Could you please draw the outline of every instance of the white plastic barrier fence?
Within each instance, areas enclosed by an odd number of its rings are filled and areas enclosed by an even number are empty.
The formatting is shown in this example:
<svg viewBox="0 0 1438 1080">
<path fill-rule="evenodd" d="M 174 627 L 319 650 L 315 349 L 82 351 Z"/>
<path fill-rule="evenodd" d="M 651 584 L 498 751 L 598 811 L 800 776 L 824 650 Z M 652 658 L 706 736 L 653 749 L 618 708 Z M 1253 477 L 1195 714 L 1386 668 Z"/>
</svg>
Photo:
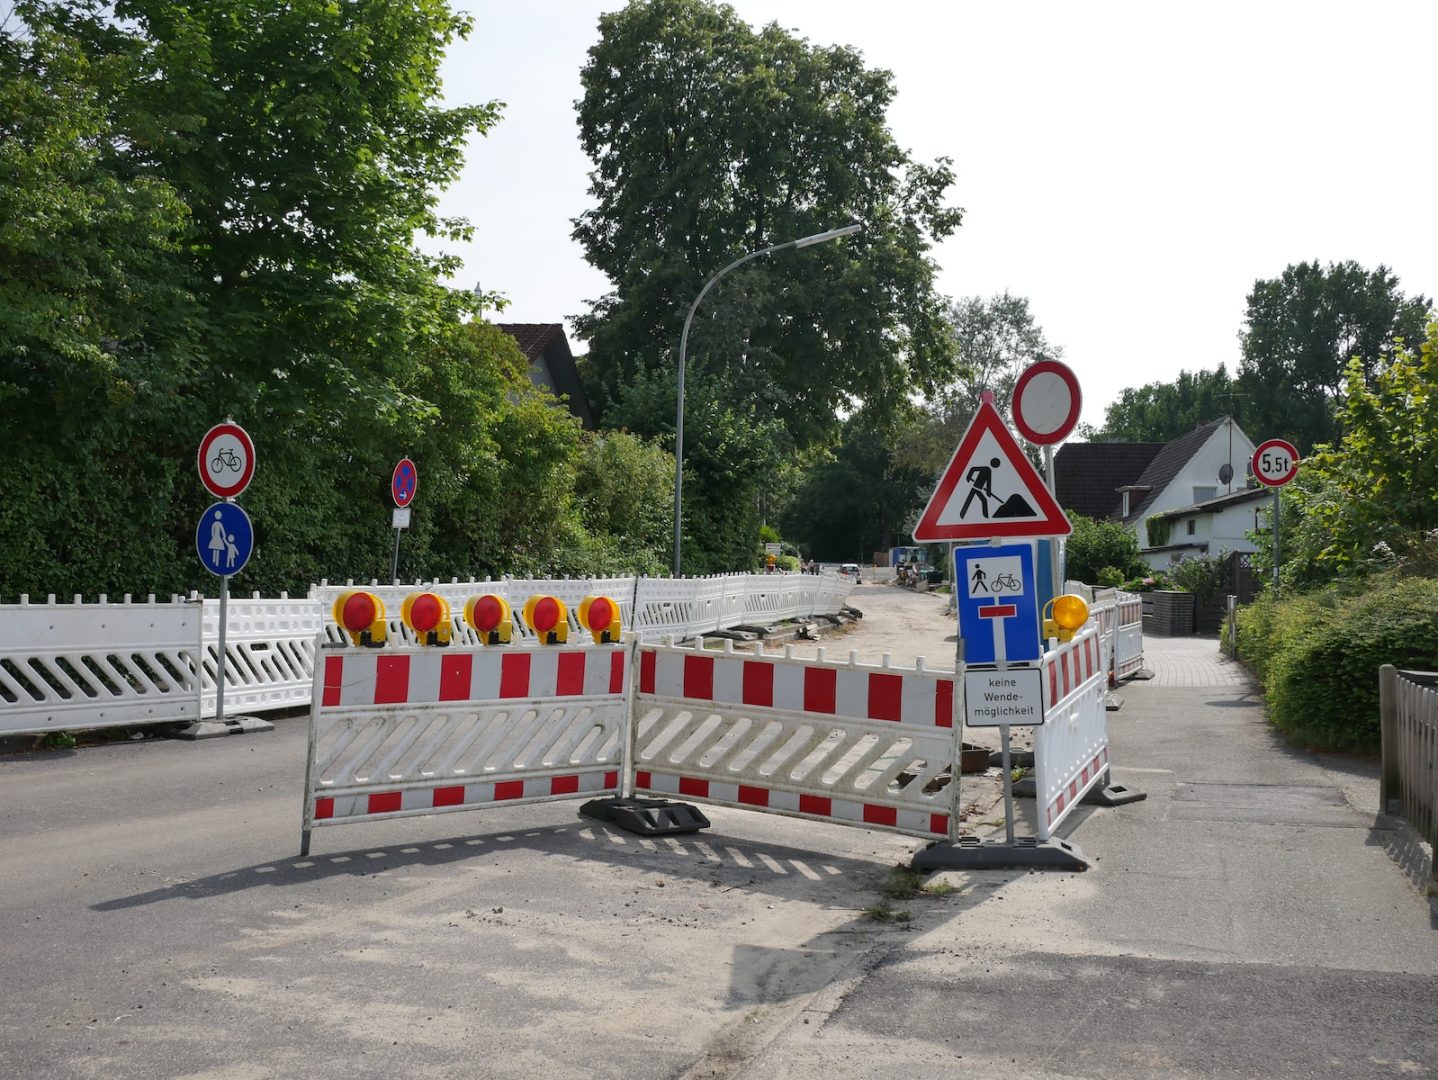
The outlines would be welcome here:
<svg viewBox="0 0 1438 1080">
<path fill-rule="evenodd" d="M 634 717 L 635 789 L 747 809 L 895 831 L 922 837 L 955 839 L 957 784 L 939 782 L 940 774 L 957 775 L 958 745 L 952 673 L 925 672 L 921 659 L 913 669 L 827 662 L 782 655 L 718 653 L 669 645 L 641 645 Z"/>
<path fill-rule="evenodd" d="M 1120 593 L 1117 600 L 1118 620 L 1114 641 L 1114 657 L 1112 669 L 1116 680 L 1123 680 L 1136 674 L 1143 666 L 1142 598 L 1136 594 Z"/>
<path fill-rule="evenodd" d="M 313 599 L 263 599 L 257 594 L 250 600 L 230 598 L 227 603 L 225 704 L 228 714 L 250 713 L 292 708 L 309 703 L 316 641 L 329 618 Z M 219 613 L 219 600 L 205 599 L 202 604 L 202 665 L 203 685 L 200 718 L 216 716 Z"/>
<path fill-rule="evenodd" d="M 307 852 L 311 828 L 368 819 L 439 813 L 495 805 L 571 800 L 618 788 L 626 733 L 628 664 L 625 645 L 542 647 L 533 645 L 484 648 L 325 648 L 313 682 L 302 847 Z"/>
<path fill-rule="evenodd" d="M 1113 660 L 1118 619 L 1118 604 L 1115 599 L 1109 598 L 1102 601 L 1096 601 L 1090 609 L 1089 622 L 1098 630 L 1100 647 L 1100 667 L 1107 675 L 1108 682 L 1111 686 L 1115 681 Z"/>
<path fill-rule="evenodd" d="M 0 605 L 0 734 L 38 734 L 213 717 L 216 713 L 218 601 L 172 597 L 169 603 L 111 604 L 102 596 L 99 603 L 29 604 Z M 580 600 L 588 594 L 606 595 L 619 604 L 623 627 L 644 638 L 683 637 L 786 617 L 839 614 L 853 587 L 852 579 L 830 573 L 818 575 L 727 575 L 705 578 L 515 579 L 367 587 L 385 602 L 391 642 L 409 642 L 413 636 L 399 619 L 403 598 L 416 591 L 434 591 L 450 602 L 455 646 L 479 646 L 476 634 L 463 622 L 464 601 L 485 593 L 499 594 L 518 612 L 532 594 L 555 594 L 568 606 L 572 638 L 581 636 L 576 617 Z M 330 645 L 345 643 L 329 616 L 334 599 L 349 588 L 321 583 L 305 598 L 229 600 L 226 642 L 226 712 L 265 712 L 309 705 L 316 635 L 322 631 Z M 534 634 L 516 617 L 515 640 L 532 640 Z"/>
<path fill-rule="evenodd" d="M 1106 672 L 1101 665 L 1101 652 L 1098 628 L 1090 626 L 1070 641 L 1045 654 L 1042 661 L 1042 690 L 1045 708 L 1043 724 L 1034 730 L 1035 785 L 1037 802 L 1037 839 L 1045 842 L 1080 801 L 1109 772 L 1109 750 L 1105 704 Z"/>
<path fill-rule="evenodd" d="M 103 595 L 98 603 L 55 604 L 53 595 L 46 604 L 0 605 L 0 735 L 34 734 L 197 719 L 198 700 L 194 665 L 201 635 L 199 606 L 182 602 L 156 603 L 152 596 L 144 603 L 110 604 Z"/>
</svg>

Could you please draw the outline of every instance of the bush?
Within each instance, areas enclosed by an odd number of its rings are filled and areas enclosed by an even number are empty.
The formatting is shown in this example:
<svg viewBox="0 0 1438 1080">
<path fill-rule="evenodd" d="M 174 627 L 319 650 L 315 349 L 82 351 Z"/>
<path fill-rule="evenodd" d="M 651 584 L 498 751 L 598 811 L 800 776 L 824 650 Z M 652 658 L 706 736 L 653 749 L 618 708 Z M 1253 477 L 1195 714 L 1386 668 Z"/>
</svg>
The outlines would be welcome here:
<svg viewBox="0 0 1438 1080">
<path fill-rule="evenodd" d="M 1116 568 L 1122 576 L 1135 576 L 1141 574 L 1144 568 L 1135 534 L 1121 523 L 1112 521 L 1099 521 L 1069 512 L 1073 530 L 1065 545 L 1065 575 L 1070 579 L 1093 584 L 1105 568 Z"/>
<path fill-rule="evenodd" d="M 1387 662 L 1404 668 L 1438 668 L 1438 579 L 1389 577 L 1371 580 L 1367 589 L 1354 595 L 1339 589 L 1276 599 L 1268 595 L 1240 609 L 1238 618 L 1239 656 L 1253 667 L 1264 686 L 1270 719 L 1287 734 L 1312 745 L 1336 749 L 1375 749 L 1379 746 L 1378 668 Z"/>
</svg>

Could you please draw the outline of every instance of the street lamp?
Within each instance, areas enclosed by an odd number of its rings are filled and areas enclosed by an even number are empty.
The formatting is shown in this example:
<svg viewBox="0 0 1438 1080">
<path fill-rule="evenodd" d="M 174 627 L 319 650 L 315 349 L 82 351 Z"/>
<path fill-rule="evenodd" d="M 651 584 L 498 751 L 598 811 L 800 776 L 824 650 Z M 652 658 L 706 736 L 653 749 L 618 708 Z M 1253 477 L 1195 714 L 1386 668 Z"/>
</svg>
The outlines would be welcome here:
<svg viewBox="0 0 1438 1080">
<path fill-rule="evenodd" d="M 683 469 L 682 463 L 683 443 L 685 387 L 685 368 L 688 336 L 696 310 L 706 294 L 726 274 L 751 260 L 783 250 L 804 248 L 857 233 L 864 227 L 857 223 L 764 248 L 747 254 L 727 265 L 707 281 L 688 310 L 682 332 L 678 363 L 675 459 L 673 576 L 678 577 L 680 573 L 681 535 L 682 517 L 681 504 Z"/>
</svg>

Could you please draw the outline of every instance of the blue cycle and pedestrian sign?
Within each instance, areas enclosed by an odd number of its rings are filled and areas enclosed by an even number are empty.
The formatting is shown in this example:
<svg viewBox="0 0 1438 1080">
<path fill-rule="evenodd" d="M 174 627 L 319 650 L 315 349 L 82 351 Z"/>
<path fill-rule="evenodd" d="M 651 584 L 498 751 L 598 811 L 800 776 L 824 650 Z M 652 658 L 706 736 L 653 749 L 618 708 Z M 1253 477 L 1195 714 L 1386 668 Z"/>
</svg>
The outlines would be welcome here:
<svg viewBox="0 0 1438 1080">
<path fill-rule="evenodd" d="M 955 548 L 955 577 L 959 630 L 964 646 L 965 664 L 1025 663 L 1038 660 L 1042 656 L 1033 545 L 1026 543 Z"/>
<path fill-rule="evenodd" d="M 229 502 L 217 502 L 208 507 L 201 516 L 196 532 L 196 549 L 204 569 L 220 577 L 229 577 L 241 571 L 252 555 L 254 543 L 252 523 L 245 511 L 237 504 Z"/>
</svg>

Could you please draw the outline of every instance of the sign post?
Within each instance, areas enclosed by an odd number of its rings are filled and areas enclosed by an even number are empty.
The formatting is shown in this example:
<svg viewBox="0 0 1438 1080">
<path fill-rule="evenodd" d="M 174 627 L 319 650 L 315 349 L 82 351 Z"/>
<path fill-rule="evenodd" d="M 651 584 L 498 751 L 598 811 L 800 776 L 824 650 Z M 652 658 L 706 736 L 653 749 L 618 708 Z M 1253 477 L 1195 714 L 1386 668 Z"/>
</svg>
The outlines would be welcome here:
<svg viewBox="0 0 1438 1080">
<path fill-rule="evenodd" d="M 1043 722 L 1042 676 L 1036 663 L 1042 658 L 1034 539 L 1065 536 L 1073 532 L 1071 523 L 993 405 L 993 395 L 987 391 L 917 524 L 913 535 L 918 542 L 989 541 L 986 546 L 954 547 L 953 585 L 959 628 L 955 665 L 964 700 L 961 723 L 955 725 L 957 741 L 966 725 L 1000 728 L 1005 814 L 1005 842 L 979 843 L 958 836 L 958 775 L 953 775 L 954 802 L 948 846 L 934 845 L 915 856 L 916 869 L 1048 868 L 1081 869 L 1087 865 L 1070 845 L 1015 840 L 1010 726 Z M 1054 418 L 1036 404 L 1021 407 L 1039 438 L 1067 435 L 1078 412 L 1076 381 L 1061 416 Z M 1024 389 L 1023 401 L 1040 402 L 1039 391 Z M 1050 383 L 1048 377 L 1037 382 L 1040 391 Z M 1041 371 L 1029 376 L 1030 384 L 1045 374 Z M 1061 388 L 1070 384 L 1060 376 L 1054 376 Z M 1000 538 L 1023 540 L 1005 544 Z"/>
<path fill-rule="evenodd" d="M 1076 426 L 1081 411 L 1082 397 L 1077 378 L 1070 368 L 1056 360 L 1044 359 L 1033 363 L 1018 376 L 1012 396 L 1013 421 L 1020 434 L 1030 442 L 1042 447 L 1046 485 L 1051 494 L 1056 494 L 1054 467 L 1054 446 L 1064 440 Z M 1048 540 L 1050 567 L 1049 598 L 1061 594 L 1064 573 L 1057 540 Z"/>
<path fill-rule="evenodd" d="M 232 732 L 225 726 L 224 709 L 227 657 L 228 601 L 228 579 L 243 569 L 253 553 L 254 535 L 251 519 L 233 500 L 249 486 L 255 471 L 254 443 L 243 428 L 229 420 L 211 428 L 202 438 L 197 453 L 197 468 L 204 487 L 219 500 L 206 508 L 196 526 L 195 549 L 204 569 L 220 578 L 216 672 L 216 731 L 207 731 L 199 718 L 186 737 L 197 738 Z M 269 723 L 256 720 L 245 726 L 236 726 L 233 730 L 273 730 Z M 203 703 L 203 658 L 199 661 L 200 699 Z"/>
<path fill-rule="evenodd" d="M 410 506 L 417 491 L 418 478 L 416 466 L 410 458 L 404 457 L 395 466 L 392 474 L 391 491 L 395 507 L 392 519 L 392 524 L 395 535 L 391 571 L 392 584 L 399 585 L 398 560 L 402 530 L 409 527 L 411 515 Z"/>
<path fill-rule="evenodd" d="M 1251 471 L 1259 482 L 1273 489 L 1272 521 L 1273 541 L 1273 585 L 1276 590 L 1279 583 L 1280 555 L 1280 488 L 1293 480 L 1298 471 L 1299 457 L 1297 449 L 1290 443 L 1282 439 L 1274 438 L 1261 443 L 1255 450 L 1251 462 Z"/>
</svg>

